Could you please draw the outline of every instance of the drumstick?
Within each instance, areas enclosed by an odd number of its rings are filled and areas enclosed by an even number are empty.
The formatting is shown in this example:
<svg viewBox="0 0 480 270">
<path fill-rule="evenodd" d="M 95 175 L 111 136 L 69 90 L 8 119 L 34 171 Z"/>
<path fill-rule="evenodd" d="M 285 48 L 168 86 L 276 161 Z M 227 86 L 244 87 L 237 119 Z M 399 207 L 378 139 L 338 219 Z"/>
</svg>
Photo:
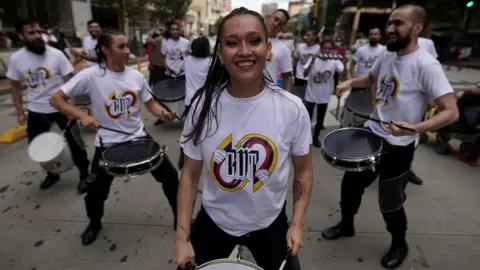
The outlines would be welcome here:
<svg viewBox="0 0 480 270">
<path fill-rule="evenodd" d="M 170 108 L 157 97 L 156 96 L 152 91 L 147 89 L 147 90 L 158 103 L 165 108 L 168 112 L 172 112 Z M 178 120 L 182 120 L 179 116 L 175 115 L 175 116 Z"/>
<path fill-rule="evenodd" d="M 287 261 L 291 254 L 291 250 L 288 250 L 287 254 L 280 267 L 279 270 L 283 270 L 283 269 L 285 266 Z"/>
<path fill-rule="evenodd" d="M 132 136 L 136 136 L 135 134 L 126 132 L 119 130 L 106 127 L 102 126 L 100 126 L 96 129 L 103 129 L 108 130 L 114 132 L 120 133 L 126 135 Z"/>
<path fill-rule="evenodd" d="M 338 97 L 338 99 L 336 111 L 336 120 L 340 119 L 339 118 L 339 114 L 340 108 L 341 97 Z"/>
<path fill-rule="evenodd" d="M 382 123 L 386 125 L 389 125 L 390 123 L 386 121 L 382 121 L 371 117 L 358 114 L 354 112 L 352 113 L 355 115 L 361 117 L 365 119 L 373 121 L 378 123 Z M 416 130 L 406 127 L 399 125 L 394 125 L 397 127 L 401 129 L 406 130 L 412 132 L 416 132 Z"/>
</svg>

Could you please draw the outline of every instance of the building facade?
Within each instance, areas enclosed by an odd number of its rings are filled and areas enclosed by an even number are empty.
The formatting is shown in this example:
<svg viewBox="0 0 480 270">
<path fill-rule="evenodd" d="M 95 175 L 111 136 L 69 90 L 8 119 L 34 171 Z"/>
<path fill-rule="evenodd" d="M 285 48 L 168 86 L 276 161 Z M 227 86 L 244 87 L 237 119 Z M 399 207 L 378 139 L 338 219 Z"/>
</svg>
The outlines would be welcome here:
<svg viewBox="0 0 480 270">
<path fill-rule="evenodd" d="M 269 14 L 273 12 L 277 9 L 278 9 L 278 4 L 276 3 L 264 3 L 262 4 L 261 13 L 263 17 L 264 15 L 264 17 Z"/>
</svg>

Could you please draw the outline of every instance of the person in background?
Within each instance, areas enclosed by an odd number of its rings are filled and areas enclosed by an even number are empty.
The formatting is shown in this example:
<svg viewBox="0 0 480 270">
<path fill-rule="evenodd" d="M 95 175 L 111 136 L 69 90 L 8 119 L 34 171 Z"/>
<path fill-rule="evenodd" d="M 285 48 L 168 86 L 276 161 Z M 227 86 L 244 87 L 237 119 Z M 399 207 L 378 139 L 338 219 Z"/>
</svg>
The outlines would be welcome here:
<svg viewBox="0 0 480 270">
<path fill-rule="evenodd" d="M 185 102 L 185 110 L 184 115 L 188 114 L 190 107 L 191 101 L 197 91 L 203 87 L 208 74 L 208 71 L 211 60 L 211 54 L 210 41 L 205 37 L 201 37 L 196 39 L 192 42 L 191 49 L 191 55 L 187 56 L 185 60 L 186 89 Z M 184 153 L 182 147 L 179 162 L 179 168 L 182 169 L 184 164 Z"/>
<path fill-rule="evenodd" d="M 151 50 L 150 61 L 150 78 L 149 83 L 152 88 L 156 83 L 165 79 L 166 78 L 165 71 L 166 73 L 165 64 L 165 58 L 162 52 L 162 47 L 164 39 L 165 38 L 161 35 L 161 31 L 155 31 L 152 35 L 151 40 L 149 46 Z"/>
<path fill-rule="evenodd" d="M 278 79 L 277 71 L 281 72 L 284 82 L 284 89 L 291 91 L 293 85 L 292 80 L 292 74 L 293 70 L 291 52 L 287 45 L 277 38 L 277 35 L 282 32 L 287 22 L 289 21 L 290 17 L 287 11 L 282 9 L 278 9 L 265 18 L 267 27 L 269 41 L 272 45 L 272 49 L 267 58 L 267 66 L 266 68 L 269 75 L 273 82 L 277 83 Z"/>
<path fill-rule="evenodd" d="M 428 29 L 426 28 L 422 32 L 422 36 L 418 38 L 418 46 L 422 49 L 426 51 L 435 58 L 436 58 L 437 60 L 438 56 L 433 40 L 427 38 L 429 35 Z M 422 185 L 424 180 L 417 175 L 412 171 L 414 170 L 410 170 L 408 173 L 409 179 L 408 177 L 409 182 L 410 182 L 417 185 Z M 420 142 L 420 138 L 417 138 L 415 142 L 415 149 L 417 148 Z M 433 99 L 428 103 L 432 104 L 435 104 L 434 103 Z M 429 105 L 427 108 L 430 107 Z"/>
<path fill-rule="evenodd" d="M 385 46 L 378 44 L 382 37 L 380 28 L 375 27 L 375 28 L 370 29 L 368 39 L 369 39 L 369 43 L 362 46 L 357 50 L 355 54 L 352 58 L 350 65 L 350 74 L 351 78 L 355 78 L 359 76 L 363 76 L 369 72 L 376 60 L 378 56 L 386 50 Z M 366 91 L 366 88 L 354 88 L 351 92 L 360 91 Z M 370 86 L 375 88 L 375 85 Z"/>
<path fill-rule="evenodd" d="M 161 55 L 164 57 L 165 79 L 172 79 L 185 80 L 185 58 L 189 53 L 190 41 L 182 36 L 182 32 L 179 23 L 173 22 L 167 25 L 168 31 L 164 39 L 161 44 Z M 160 125 L 164 123 L 163 119 L 159 119 L 153 124 Z"/>
<path fill-rule="evenodd" d="M 295 50 L 293 54 L 294 61 L 296 68 L 294 86 L 306 86 L 308 78 L 304 75 L 305 71 L 304 67 L 308 60 L 314 55 L 318 54 L 320 51 L 320 45 L 316 43 L 316 30 L 311 29 L 306 32 L 304 39 L 304 43 L 299 44 Z"/>
<path fill-rule="evenodd" d="M 319 136 L 322 129 L 329 101 L 334 88 L 334 81 L 333 74 L 337 73 L 338 74 L 343 73 L 345 69 L 343 63 L 339 60 L 319 59 L 311 55 L 302 68 L 304 71 L 304 76 L 307 80 L 307 86 L 304 99 L 306 104 L 307 110 L 312 120 L 315 104 L 317 108 L 317 117 L 313 135 L 313 146 L 320 148 L 321 144 Z M 330 53 L 333 48 L 333 40 L 325 39 L 321 45 L 322 49 L 322 53 Z"/>
<path fill-rule="evenodd" d="M 94 66 L 97 62 L 97 58 L 95 49 L 97 45 L 97 39 L 101 33 L 101 29 L 99 23 L 94 20 L 91 20 L 87 22 L 88 31 L 90 35 L 85 37 L 82 42 L 82 51 L 72 50 L 70 51 L 75 57 L 89 61 L 87 63 L 88 67 Z"/>
<path fill-rule="evenodd" d="M 49 101 L 51 96 L 59 87 L 73 76 L 74 70 L 71 64 L 58 49 L 48 46 L 42 37 L 39 24 L 30 18 L 18 22 L 16 29 L 19 38 L 25 45 L 11 56 L 6 75 L 11 81 L 12 99 L 16 108 L 18 124 L 25 125 L 28 116 L 27 134 L 29 143 L 39 135 L 50 130 L 54 122 L 62 131 L 68 128 L 68 117 L 52 107 Z M 84 193 L 86 189 L 86 181 L 89 174 L 89 163 L 86 150 L 76 140 L 68 129 L 64 134 L 72 155 L 72 159 L 80 172 L 80 179 L 77 188 L 78 193 Z M 60 175 L 48 172 L 46 177 L 40 184 L 40 189 L 48 189 L 60 180 Z M 22 81 L 27 85 L 28 101 L 28 115 L 24 113 L 22 91 Z M 74 103 L 73 99 L 68 102 Z"/>
</svg>

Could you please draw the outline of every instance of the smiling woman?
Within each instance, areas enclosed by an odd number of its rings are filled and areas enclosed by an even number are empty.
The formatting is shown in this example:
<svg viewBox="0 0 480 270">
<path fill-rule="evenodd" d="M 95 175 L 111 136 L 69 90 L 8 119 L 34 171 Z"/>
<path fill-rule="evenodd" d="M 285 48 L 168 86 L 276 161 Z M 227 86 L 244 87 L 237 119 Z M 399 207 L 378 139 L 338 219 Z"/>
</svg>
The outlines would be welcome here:
<svg viewBox="0 0 480 270">
<path fill-rule="evenodd" d="M 173 255 L 175 262 L 183 268 L 187 262 L 202 264 L 212 260 L 228 257 L 235 245 L 242 243 L 249 248 L 259 266 L 267 270 L 279 268 L 289 249 L 294 256 L 303 245 L 303 225 L 312 185 L 312 166 L 310 146 L 312 140 L 308 112 L 300 99 L 275 85 L 265 70 L 267 58 L 271 48 L 264 19 L 256 12 L 240 7 L 231 12 L 219 25 L 213 58 L 210 65 L 205 85 L 197 91 L 191 102 L 191 108 L 186 120 L 181 142 L 185 155 L 185 160 L 178 195 L 178 219 L 176 240 Z M 287 224 L 286 199 L 290 169 L 289 157 L 294 163 L 294 212 L 291 225 Z M 202 205 L 190 232 L 194 200 L 204 162 L 207 170 L 203 184 Z M 292 269 L 292 263 L 288 260 L 285 269 Z"/>
</svg>

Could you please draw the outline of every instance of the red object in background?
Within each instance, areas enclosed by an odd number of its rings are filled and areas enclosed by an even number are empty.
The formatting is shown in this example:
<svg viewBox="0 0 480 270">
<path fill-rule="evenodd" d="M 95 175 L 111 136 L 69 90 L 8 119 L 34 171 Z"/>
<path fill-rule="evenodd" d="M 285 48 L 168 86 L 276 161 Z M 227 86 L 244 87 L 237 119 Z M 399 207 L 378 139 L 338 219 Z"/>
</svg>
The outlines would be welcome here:
<svg viewBox="0 0 480 270">
<path fill-rule="evenodd" d="M 341 55 L 345 57 L 346 56 L 346 52 L 345 48 L 341 47 L 335 47 L 333 50 L 334 53 Z"/>
<path fill-rule="evenodd" d="M 149 63 L 149 70 L 153 70 L 153 66 L 151 62 L 153 50 L 153 46 L 152 44 L 148 44 L 147 46 L 147 50 L 146 53 L 148 57 Z"/>
<path fill-rule="evenodd" d="M 178 25 L 179 23 L 180 25 L 181 21 L 180 19 L 176 19 L 175 21 Z"/>
</svg>

